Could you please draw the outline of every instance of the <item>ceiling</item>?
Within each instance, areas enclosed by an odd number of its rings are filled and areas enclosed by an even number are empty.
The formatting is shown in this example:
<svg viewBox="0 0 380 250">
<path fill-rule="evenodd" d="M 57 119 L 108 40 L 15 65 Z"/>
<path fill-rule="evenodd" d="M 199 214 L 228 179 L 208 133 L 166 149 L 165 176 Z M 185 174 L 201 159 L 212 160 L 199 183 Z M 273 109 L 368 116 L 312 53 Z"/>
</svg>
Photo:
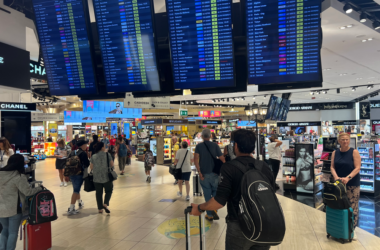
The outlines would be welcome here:
<svg viewBox="0 0 380 250">
<path fill-rule="evenodd" d="M 367 89 L 368 84 L 380 84 L 380 34 L 369 26 L 359 22 L 357 18 L 342 12 L 343 6 L 338 3 L 334 7 L 330 7 L 322 13 L 323 44 L 321 52 L 323 73 L 323 87 L 310 89 L 292 90 L 292 104 L 301 103 L 309 103 L 332 102 L 340 101 L 343 102 L 352 101 L 356 98 L 373 92 L 380 89 L 380 85 L 375 85 L 373 89 Z M 265 99 L 263 94 L 278 94 L 280 97 L 282 93 L 291 91 L 274 91 L 258 92 L 256 86 L 249 86 L 247 92 L 241 93 L 189 96 L 178 96 L 170 98 L 174 101 L 189 100 L 196 100 L 200 103 L 209 104 L 213 105 L 212 99 L 219 98 L 251 96 L 244 101 L 226 102 L 219 102 L 215 104 L 223 104 L 246 105 L 255 102 L 261 104 L 263 101 L 266 105 L 269 100 L 268 95 Z M 310 95 L 310 90 L 316 90 L 319 89 L 332 89 L 326 94 L 314 95 Z M 363 86 L 357 88 L 355 92 L 351 91 L 351 86 Z M 352 28 L 341 29 L 339 28 L 352 24 Z M 380 95 L 369 99 L 372 100 L 380 100 Z M 362 40 L 372 38 L 372 41 L 362 42 Z M 340 94 L 336 94 L 336 88 L 340 88 Z M 253 95 L 260 95 L 252 99 Z M 352 13 L 353 16 L 358 13 Z"/>
</svg>

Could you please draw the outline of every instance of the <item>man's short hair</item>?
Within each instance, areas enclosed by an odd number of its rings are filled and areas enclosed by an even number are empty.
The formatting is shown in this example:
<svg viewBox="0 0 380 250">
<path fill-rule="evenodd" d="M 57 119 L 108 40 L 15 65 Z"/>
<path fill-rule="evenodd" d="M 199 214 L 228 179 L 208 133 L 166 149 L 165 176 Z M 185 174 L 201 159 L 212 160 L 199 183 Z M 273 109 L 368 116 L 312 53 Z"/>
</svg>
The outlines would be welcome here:
<svg viewBox="0 0 380 250">
<path fill-rule="evenodd" d="M 211 133 L 210 129 L 207 129 L 207 128 L 203 130 L 202 133 L 202 137 L 207 139 L 211 137 Z"/>
<path fill-rule="evenodd" d="M 238 148 L 240 153 L 250 154 L 251 152 L 252 154 L 255 149 L 256 140 L 256 136 L 253 131 L 244 129 L 239 129 L 234 132 L 234 142 L 237 143 Z"/>
</svg>

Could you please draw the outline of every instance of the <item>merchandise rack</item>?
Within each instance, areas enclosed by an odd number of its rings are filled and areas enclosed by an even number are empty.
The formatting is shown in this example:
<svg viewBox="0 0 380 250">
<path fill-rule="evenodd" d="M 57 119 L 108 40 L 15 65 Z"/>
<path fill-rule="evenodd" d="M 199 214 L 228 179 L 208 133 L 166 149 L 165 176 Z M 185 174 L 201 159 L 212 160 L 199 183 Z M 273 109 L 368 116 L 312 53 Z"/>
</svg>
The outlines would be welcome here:
<svg viewBox="0 0 380 250">
<path fill-rule="evenodd" d="M 360 190 L 361 192 L 370 193 L 374 193 L 375 191 L 375 164 L 378 157 L 375 157 L 374 150 L 375 152 L 375 143 L 373 142 L 368 142 L 364 143 L 360 141 L 357 145 L 357 149 L 360 155 L 361 159 L 360 182 Z"/>
<path fill-rule="evenodd" d="M 139 161 L 143 161 L 143 156 L 145 148 L 144 145 L 145 143 L 149 143 L 149 138 L 138 138 L 137 143 L 137 153 L 138 159 Z"/>
<path fill-rule="evenodd" d="M 172 141 L 171 137 L 164 137 L 164 164 L 171 164 L 172 162 Z"/>
</svg>

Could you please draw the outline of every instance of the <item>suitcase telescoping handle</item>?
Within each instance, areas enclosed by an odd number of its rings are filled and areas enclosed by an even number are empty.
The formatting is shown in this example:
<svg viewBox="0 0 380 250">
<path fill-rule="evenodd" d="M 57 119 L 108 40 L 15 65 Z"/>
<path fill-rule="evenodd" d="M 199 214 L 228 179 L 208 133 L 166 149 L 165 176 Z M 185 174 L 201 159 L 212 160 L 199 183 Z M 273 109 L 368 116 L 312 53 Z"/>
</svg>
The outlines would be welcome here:
<svg viewBox="0 0 380 250">
<path fill-rule="evenodd" d="M 191 244 L 190 221 L 190 215 L 189 215 L 192 210 L 192 206 L 188 206 L 184 211 L 185 215 L 186 227 L 186 250 L 190 250 L 191 248 Z M 200 246 L 200 250 L 205 250 L 206 248 L 205 228 L 205 215 L 203 212 L 199 217 L 199 226 Z"/>
</svg>

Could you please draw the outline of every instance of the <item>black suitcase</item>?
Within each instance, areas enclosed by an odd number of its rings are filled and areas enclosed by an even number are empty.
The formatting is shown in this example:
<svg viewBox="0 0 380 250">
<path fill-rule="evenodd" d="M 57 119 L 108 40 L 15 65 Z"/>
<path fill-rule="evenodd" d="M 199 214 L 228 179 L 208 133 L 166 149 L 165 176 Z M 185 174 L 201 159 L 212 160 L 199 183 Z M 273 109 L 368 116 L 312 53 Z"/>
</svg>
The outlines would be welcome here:
<svg viewBox="0 0 380 250">
<path fill-rule="evenodd" d="M 189 214 L 192 210 L 192 206 L 189 206 L 184 210 L 185 216 L 186 239 L 186 250 L 188 250 L 192 249 L 191 246 L 191 235 L 190 231 L 191 227 L 190 222 L 190 216 Z M 199 216 L 199 228 L 200 234 L 199 232 L 200 242 L 200 250 L 204 250 L 206 249 L 206 245 L 205 226 L 205 212 Z"/>
<path fill-rule="evenodd" d="M 200 178 L 197 172 L 193 177 L 193 195 L 196 196 L 202 196 L 202 188 L 200 182 Z"/>
</svg>

